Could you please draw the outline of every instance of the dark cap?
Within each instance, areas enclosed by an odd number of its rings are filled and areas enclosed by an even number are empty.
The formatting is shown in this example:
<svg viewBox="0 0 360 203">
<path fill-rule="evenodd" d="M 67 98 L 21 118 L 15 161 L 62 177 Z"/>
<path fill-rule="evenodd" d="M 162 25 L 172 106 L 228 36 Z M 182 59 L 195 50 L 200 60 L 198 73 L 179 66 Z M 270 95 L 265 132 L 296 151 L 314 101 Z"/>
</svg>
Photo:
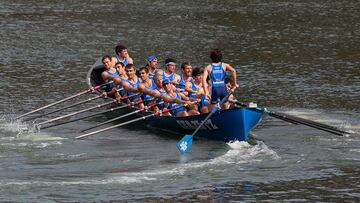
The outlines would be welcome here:
<svg viewBox="0 0 360 203">
<path fill-rule="evenodd" d="M 164 85 L 168 83 L 172 83 L 171 82 L 169 79 L 165 79 L 162 81 L 162 85 Z"/>
</svg>

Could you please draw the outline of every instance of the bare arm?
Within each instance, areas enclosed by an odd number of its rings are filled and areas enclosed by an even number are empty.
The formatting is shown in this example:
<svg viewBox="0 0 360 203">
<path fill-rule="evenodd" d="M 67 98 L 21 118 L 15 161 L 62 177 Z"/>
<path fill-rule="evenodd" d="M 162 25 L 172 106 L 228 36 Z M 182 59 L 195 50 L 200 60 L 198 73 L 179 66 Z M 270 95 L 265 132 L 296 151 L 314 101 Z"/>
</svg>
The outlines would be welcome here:
<svg viewBox="0 0 360 203">
<path fill-rule="evenodd" d="M 154 91 L 150 90 L 149 89 L 145 87 L 145 85 L 141 83 L 140 85 L 139 83 L 137 90 L 138 88 L 138 91 L 143 93 L 147 95 L 154 96 L 152 97 L 156 97 L 158 98 L 160 94 L 158 94 Z"/>
<path fill-rule="evenodd" d="M 226 64 L 225 69 L 225 71 L 227 71 L 231 72 L 233 83 L 234 81 L 234 85 L 236 88 L 240 86 L 238 85 L 237 81 L 236 70 L 231 66 L 228 64 Z"/>
<path fill-rule="evenodd" d="M 203 84 L 204 93 L 207 98 L 210 99 L 210 97 L 208 89 L 208 85 L 206 81 L 210 71 L 210 65 L 208 65 L 205 69 L 203 75 L 202 86 Z"/>
<path fill-rule="evenodd" d="M 138 92 L 140 91 L 136 88 L 134 88 L 127 82 L 122 82 L 122 84 L 124 88 L 127 92 Z"/>
</svg>

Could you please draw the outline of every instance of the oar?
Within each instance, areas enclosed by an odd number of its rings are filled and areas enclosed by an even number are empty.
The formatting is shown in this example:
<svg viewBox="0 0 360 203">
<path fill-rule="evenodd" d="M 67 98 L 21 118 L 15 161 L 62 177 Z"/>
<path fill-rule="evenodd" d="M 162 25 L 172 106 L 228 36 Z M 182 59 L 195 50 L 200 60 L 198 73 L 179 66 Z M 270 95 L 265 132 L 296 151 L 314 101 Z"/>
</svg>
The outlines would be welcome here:
<svg viewBox="0 0 360 203">
<path fill-rule="evenodd" d="M 23 120 L 25 121 L 28 121 L 48 115 L 64 110 L 70 108 L 95 100 L 103 97 L 107 97 L 107 95 L 111 95 L 117 92 L 122 90 L 122 88 L 117 90 L 112 90 L 108 92 L 101 93 L 100 95 L 87 99 L 86 100 L 75 103 L 61 108 L 56 110 L 39 115 L 28 119 Z"/>
<path fill-rule="evenodd" d="M 16 120 L 25 116 L 35 113 L 39 111 L 50 107 L 55 105 L 69 100 L 77 97 L 87 93 L 91 92 L 95 90 L 97 90 L 104 86 L 109 84 L 113 82 L 109 82 L 95 87 L 92 87 L 84 91 L 80 92 L 76 94 L 63 99 L 47 105 L 42 107 L 26 113 L 19 116 L 14 119 Z"/>
<path fill-rule="evenodd" d="M 83 132 L 88 131 L 88 130 L 99 127 L 112 122 L 126 117 L 140 112 L 145 111 L 152 108 L 153 107 L 161 103 L 163 103 L 164 102 L 160 102 L 158 103 L 154 103 L 144 107 L 144 108 L 139 109 L 128 113 L 123 115 L 106 121 L 93 126 L 85 129 L 80 132 Z M 139 101 L 133 104 L 133 106 L 140 103 L 145 102 L 141 100 L 139 100 Z"/>
<path fill-rule="evenodd" d="M 296 124 L 302 124 L 311 127 L 328 132 L 334 134 L 341 136 L 345 134 L 351 134 L 348 132 L 344 131 L 337 128 L 336 127 L 306 119 L 298 117 L 283 113 L 272 111 L 265 108 L 260 107 L 256 107 L 255 109 L 262 112 L 266 113 L 270 116 L 280 119 L 284 121 L 289 122 Z M 246 104 L 236 101 L 234 103 L 244 107 L 248 106 Z"/>
<path fill-rule="evenodd" d="M 176 109 L 179 108 L 186 106 L 186 103 L 185 105 L 181 105 L 171 109 L 164 109 L 163 111 L 159 111 L 148 115 L 144 116 L 128 121 L 115 125 L 102 129 L 85 134 L 76 137 L 74 138 L 79 139 L 92 135 L 105 131 L 109 130 L 122 126 L 133 123 L 138 121 L 147 119 L 147 118 L 155 116 L 160 115 L 163 113 L 167 113 L 168 112 Z"/>
<path fill-rule="evenodd" d="M 88 118 L 94 117 L 96 116 L 110 112 L 116 111 L 120 109 L 124 109 L 123 108 L 131 106 L 131 104 L 127 104 L 125 105 L 113 108 L 111 108 L 107 110 L 96 113 L 95 113 L 85 116 L 78 118 L 63 122 L 59 123 L 54 123 L 56 124 L 48 125 L 40 128 L 42 129 L 46 129 L 48 128 L 57 126 L 73 122 L 81 120 Z"/>
<path fill-rule="evenodd" d="M 189 134 L 185 135 L 177 144 L 177 146 L 180 151 L 180 152 L 185 153 L 189 150 L 192 144 L 193 138 L 193 137 L 201 128 L 206 122 L 218 109 L 220 107 L 227 101 L 230 95 L 234 92 L 235 88 L 232 88 L 228 93 L 220 102 L 220 104 L 215 106 L 213 109 L 208 115 L 195 130 L 191 135 Z"/>
<path fill-rule="evenodd" d="M 120 102 L 116 99 L 112 99 L 112 101 L 99 105 L 85 109 L 75 112 L 62 116 L 51 119 L 34 125 L 38 128 L 41 125 L 55 121 L 65 118 L 82 113 L 88 111 L 90 111 L 94 109 L 103 107 L 113 103 L 117 103 Z M 137 95 L 139 94 L 135 94 L 128 96 L 124 96 L 118 99 L 120 100 L 127 99 Z"/>
<path fill-rule="evenodd" d="M 79 114 L 87 111 L 91 111 L 91 110 L 103 107 L 111 104 L 119 102 L 115 99 L 112 99 L 111 101 L 98 105 L 85 109 L 75 112 L 65 115 L 58 117 L 36 124 L 34 125 L 38 127 L 39 126 L 52 122 L 62 119 Z"/>
</svg>

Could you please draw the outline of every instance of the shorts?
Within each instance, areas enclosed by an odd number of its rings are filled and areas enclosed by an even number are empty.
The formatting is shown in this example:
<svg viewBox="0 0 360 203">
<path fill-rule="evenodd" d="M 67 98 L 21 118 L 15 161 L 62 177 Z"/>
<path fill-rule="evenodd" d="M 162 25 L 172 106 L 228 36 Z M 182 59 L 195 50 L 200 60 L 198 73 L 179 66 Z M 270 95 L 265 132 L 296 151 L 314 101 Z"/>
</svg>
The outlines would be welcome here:
<svg viewBox="0 0 360 203">
<path fill-rule="evenodd" d="M 221 101 L 225 96 L 226 98 L 228 91 L 227 93 L 227 89 L 225 85 L 224 86 L 212 87 L 211 96 L 211 104 L 215 104 L 219 102 L 219 100 Z"/>
</svg>

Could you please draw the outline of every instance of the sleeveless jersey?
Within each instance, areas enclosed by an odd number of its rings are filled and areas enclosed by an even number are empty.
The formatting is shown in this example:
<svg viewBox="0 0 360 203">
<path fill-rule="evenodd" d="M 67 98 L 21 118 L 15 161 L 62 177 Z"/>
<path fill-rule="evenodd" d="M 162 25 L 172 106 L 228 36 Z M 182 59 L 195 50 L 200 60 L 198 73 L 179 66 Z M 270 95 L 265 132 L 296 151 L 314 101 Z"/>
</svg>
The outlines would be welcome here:
<svg viewBox="0 0 360 203">
<path fill-rule="evenodd" d="M 149 73 L 148 77 L 151 79 L 154 79 L 152 78 L 156 75 L 154 74 L 157 74 L 157 71 L 156 69 L 153 73 Z"/>
<path fill-rule="evenodd" d="M 121 62 L 126 66 L 128 63 L 128 59 L 126 58 L 125 57 L 123 61 L 119 60 L 121 59 L 116 55 L 116 63 Z"/>
<path fill-rule="evenodd" d="M 122 96 L 123 96 L 127 93 L 126 92 L 124 89 L 120 91 L 119 90 L 119 94 Z M 120 80 L 123 82 L 127 82 L 127 79 L 125 78 L 120 77 Z M 117 88 L 119 89 L 123 88 L 124 87 L 123 86 L 119 84 L 118 86 L 117 84 Z"/>
<path fill-rule="evenodd" d="M 176 88 L 180 89 L 181 91 L 185 91 L 185 88 L 186 82 L 183 78 L 182 74 L 181 73 L 180 78 L 179 84 L 176 85 Z M 193 79 L 191 76 L 189 82 L 193 83 Z"/>
<path fill-rule="evenodd" d="M 223 68 L 222 65 L 222 63 L 218 64 L 220 65 L 215 65 L 211 64 L 211 70 L 209 76 L 211 81 L 212 87 L 216 87 L 225 86 L 225 81 L 226 73 Z"/>
<path fill-rule="evenodd" d="M 153 99 L 154 97 L 150 95 L 144 94 L 142 94 L 141 97 L 143 101 L 147 101 Z M 149 86 L 144 85 L 147 89 L 151 90 L 155 90 L 156 89 L 156 85 L 154 81 L 153 80 L 149 80 L 151 81 L 151 85 Z"/>
<path fill-rule="evenodd" d="M 165 71 L 163 71 L 162 76 L 163 80 L 168 79 L 168 80 L 173 81 L 174 79 L 174 73 L 171 74 L 167 76 L 166 74 L 165 76 Z"/>
<path fill-rule="evenodd" d="M 169 103 L 167 108 L 169 109 L 173 109 L 169 112 L 174 116 L 176 116 L 177 112 L 183 111 L 186 110 L 185 107 L 183 107 L 177 108 L 176 107 L 182 106 L 182 104 L 174 103 Z M 175 96 L 172 96 L 168 94 L 169 97 L 174 98 L 181 99 L 181 96 L 177 93 L 175 93 Z M 173 108 L 176 108 L 177 109 L 174 109 Z"/>
<path fill-rule="evenodd" d="M 136 88 L 137 88 L 140 83 L 141 83 L 139 78 L 137 78 L 137 80 L 134 84 L 132 81 L 128 80 L 127 81 L 130 85 L 131 87 Z M 136 93 L 128 91 L 127 94 L 129 96 L 134 94 Z"/>
<path fill-rule="evenodd" d="M 155 89 L 154 91 L 156 91 L 161 94 L 166 94 L 166 91 L 164 90 Z M 161 111 L 162 110 L 165 108 L 165 104 L 163 103 L 161 104 L 159 104 L 158 107 Z M 156 103 L 159 103 L 163 101 L 163 99 L 161 98 L 157 98 L 156 101 Z"/>
</svg>

